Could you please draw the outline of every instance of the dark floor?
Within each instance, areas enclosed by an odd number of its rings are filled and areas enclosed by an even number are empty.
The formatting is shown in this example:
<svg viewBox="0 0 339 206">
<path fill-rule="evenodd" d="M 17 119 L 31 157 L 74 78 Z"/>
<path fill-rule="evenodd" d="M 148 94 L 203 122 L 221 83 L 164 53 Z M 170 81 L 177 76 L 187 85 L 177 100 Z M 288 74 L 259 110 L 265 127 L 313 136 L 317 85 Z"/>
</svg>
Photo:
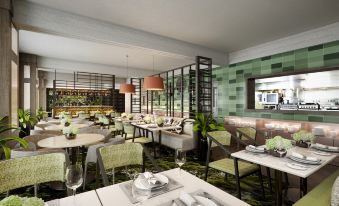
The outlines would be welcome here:
<svg viewBox="0 0 339 206">
<path fill-rule="evenodd" d="M 252 187 L 253 184 L 256 188 L 261 188 L 257 176 L 248 176 L 242 180 L 241 186 L 242 190 L 242 199 L 251 205 L 272 205 L 272 195 L 269 194 L 268 187 L 268 179 L 264 177 L 264 183 L 266 187 L 266 196 L 265 200 L 263 200 L 260 193 L 256 195 L 256 192 L 261 191 Z M 235 180 L 233 176 L 228 176 L 226 183 L 224 180 L 224 174 L 212 169 L 211 168 L 208 177 L 208 182 L 213 185 L 235 196 L 236 192 Z M 204 175 L 204 162 L 201 162 L 196 159 L 194 153 L 187 153 L 187 161 L 183 168 L 183 169 L 200 178 L 203 179 Z M 42 184 L 39 186 L 39 190 L 38 197 L 39 197 L 46 201 L 53 200 L 51 199 L 61 198 L 66 196 L 66 190 L 55 190 L 50 188 L 49 184 Z M 174 152 L 168 149 L 162 150 L 161 158 L 157 158 L 157 163 L 162 170 L 167 170 L 178 167 L 177 166 L 174 161 Z M 11 194 L 17 194 L 21 196 L 33 196 L 33 187 L 27 187 L 11 191 L 10 195 Z M 115 179 L 117 183 L 129 180 L 128 176 L 126 173 L 125 168 L 121 168 L 121 169 L 117 171 Z M 98 180 L 98 186 L 94 180 L 86 184 L 86 191 L 95 189 L 99 187 L 103 187 L 101 179 Z M 95 171 L 95 164 L 89 166 L 89 176 L 94 177 Z M 146 164 L 146 170 L 154 170 L 154 169 L 149 160 Z M 139 167 L 129 167 L 128 170 L 139 170 Z M 4 198 L 5 194 L 0 195 L 0 199 Z M 77 192 L 83 192 L 82 187 Z M 247 185 L 249 184 L 252 186 Z"/>
</svg>

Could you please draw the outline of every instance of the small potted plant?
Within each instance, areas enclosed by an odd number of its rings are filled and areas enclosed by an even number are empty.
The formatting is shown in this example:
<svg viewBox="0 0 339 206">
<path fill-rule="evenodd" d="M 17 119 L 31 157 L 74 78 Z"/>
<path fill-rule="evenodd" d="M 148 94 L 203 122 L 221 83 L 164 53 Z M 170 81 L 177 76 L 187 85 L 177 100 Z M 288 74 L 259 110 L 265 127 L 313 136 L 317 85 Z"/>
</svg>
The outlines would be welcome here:
<svg viewBox="0 0 339 206">
<path fill-rule="evenodd" d="M 144 120 L 146 124 L 150 124 L 152 120 L 152 117 L 151 116 L 147 114 L 143 119 Z"/>
<path fill-rule="evenodd" d="M 121 113 L 121 118 L 123 119 L 127 118 L 127 113 Z"/>
<path fill-rule="evenodd" d="M 299 132 L 295 133 L 291 136 L 294 138 L 292 139 L 296 141 L 296 145 L 300 147 L 307 148 L 308 148 L 310 144 L 314 141 L 315 137 L 313 134 L 304 130 L 300 130 Z"/>
<path fill-rule="evenodd" d="M 129 120 L 133 120 L 134 115 L 132 114 L 128 114 L 127 117 Z"/>
<path fill-rule="evenodd" d="M 275 136 L 275 137 L 271 139 L 267 139 L 266 142 L 266 148 L 270 154 L 276 157 L 283 157 L 287 154 L 287 150 L 291 148 L 292 146 L 291 140 L 286 139 L 281 137 L 282 136 Z"/>
<path fill-rule="evenodd" d="M 38 118 L 28 110 L 20 109 L 18 109 L 18 115 L 19 125 L 20 129 L 21 129 L 19 133 L 19 137 L 23 137 L 29 135 L 30 133 L 30 129 L 34 127 L 34 125 L 38 122 Z"/>
<path fill-rule="evenodd" d="M 43 111 L 42 107 L 39 107 L 38 111 L 37 109 L 37 115 L 36 115 L 39 121 L 44 120 L 46 120 L 47 116 L 48 118 L 47 112 Z"/>
<path fill-rule="evenodd" d="M 61 125 L 65 126 L 66 127 L 70 126 L 71 122 L 71 119 L 66 117 L 67 118 L 63 118 L 61 121 Z"/>
<path fill-rule="evenodd" d="M 63 129 L 63 133 L 68 140 L 75 139 L 77 134 L 78 134 L 79 131 L 78 128 L 70 126 L 68 127 L 64 127 Z"/>
<path fill-rule="evenodd" d="M 42 199 L 35 197 L 29 197 L 31 198 L 25 197 L 20 197 L 16 195 L 12 195 L 8 197 L 7 197 L 0 201 L 0 205 L 7 206 L 43 206 L 45 205 L 44 201 Z"/>
<path fill-rule="evenodd" d="M 159 127 L 162 127 L 164 124 L 164 118 L 162 117 L 157 117 L 156 122 Z"/>
<path fill-rule="evenodd" d="M 207 150 L 208 148 L 207 133 L 211 131 L 220 131 L 225 130 L 224 126 L 223 125 L 218 123 L 212 114 L 207 115 L 203 113 L 198 113 L 195 118 L 194 126 L 193 127 L 193 131 L 197 133 L 198 137 L 198 156 L 199 160 L 204 161 L 206 160 Z"/>
</svg>

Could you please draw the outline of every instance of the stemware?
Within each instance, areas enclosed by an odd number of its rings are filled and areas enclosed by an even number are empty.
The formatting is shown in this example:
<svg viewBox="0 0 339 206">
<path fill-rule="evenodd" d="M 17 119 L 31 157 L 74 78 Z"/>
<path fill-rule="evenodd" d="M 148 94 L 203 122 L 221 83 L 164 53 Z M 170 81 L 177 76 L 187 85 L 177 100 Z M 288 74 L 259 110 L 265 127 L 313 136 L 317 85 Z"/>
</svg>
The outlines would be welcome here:
<svg viewBox="0 0 339 206">
<path fill-rule="evenodd" d="M 143 204 L 146 200 L 150 198 L 151 194 L 151 190 L 142 190 L 137 188 L 135 184 L 135 181 L 140 178 L 145 178 L 143 174 L 141 173 L 139 174 L 135 174 L 133 179 L 132 188 L 132 194 L 133 198 L 135 198 L 138 202 L 140 206 L 143 205 Z"/>
<path fill-rule="evenodd" d="M 181 175 L 181 167 L 185 164 L 186 160 L 186 152 L 179 148 L 175 150 L 175 162 L 179 167 L 179 171 Z"/>
<path fill-rule="evenodd" d="M 66 187 L 72 190 L 74 202 L 75 202 L 75 199 L 76 189 L 82 185 L 83 181 L 83 170 L 81 165 L 79 164 L 75 164 L 73 165 L 69 165 L 66 170 L 66 176 L 65 174 L 66 182 Z"/>
</svg>

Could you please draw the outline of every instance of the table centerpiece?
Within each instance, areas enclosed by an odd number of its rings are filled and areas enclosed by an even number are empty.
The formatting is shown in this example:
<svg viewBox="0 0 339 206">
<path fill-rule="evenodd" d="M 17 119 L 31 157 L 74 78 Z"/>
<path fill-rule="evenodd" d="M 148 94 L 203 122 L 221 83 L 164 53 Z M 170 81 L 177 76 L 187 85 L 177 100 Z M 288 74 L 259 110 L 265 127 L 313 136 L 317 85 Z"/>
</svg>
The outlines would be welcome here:
<svg viewBox="0 0 339 206">
<path fill-rule="evenodd" d="M 275 137 L 271 139 L 267 139 L 265 144 L 269 154 L 276 157 L 282 157 L 286 156 L 287 152 L 288 149 L 292 148 L 292 145 L 291 140 L 286 139 L 280 136 L 275 136 Z"/>
<path fill-rule="evenodd" d="M 78 128 L 70 126 L 66 127 L 64 127 L 63 130 L 63 134 L 64 134 L 66 139 L 71 140 L 71 139 L 75 139 L 79 131 Z"/>
<path fill-rule="evenodd" d="M 303 148 L 308 148 L 313 141 L 314 141 L 315 137 L 313 134 L 304 130 L 300 130 L 300 131 L 293 134 L 292 136 L 293 140 L 297 141 L 296 142 L 296 145 Z"/>
</svg>

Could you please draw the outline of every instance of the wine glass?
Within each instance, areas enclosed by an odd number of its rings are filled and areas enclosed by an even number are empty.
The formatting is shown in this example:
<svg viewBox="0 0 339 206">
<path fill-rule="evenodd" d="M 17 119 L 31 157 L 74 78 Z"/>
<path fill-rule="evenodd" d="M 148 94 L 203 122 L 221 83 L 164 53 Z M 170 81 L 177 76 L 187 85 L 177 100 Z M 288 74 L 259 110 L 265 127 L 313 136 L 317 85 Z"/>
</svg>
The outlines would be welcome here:
<svg viewBox="0 0 339 206">
<path fill-rule="evenodd" d="M 179 172 L 181 175 L 181 167 L 185 164 L 186 160 L 186 154 L 184 150 L 183 152 L 183 150 L 179 148 L 175 150 L 175 162 L 179 167 Z"/>
<path fill-rule="evenodd" d="M 139 189 L 137 188 L 135 182 L 138 180 L 144 181 L 141 179 L 145 179 L 144 175 L 140 173 L 141 174 L 135 174 L 133 179 L 132 188 L 132 194 L 133 198 L 134 198 L 138 201 L 139 205 L 143 205 L 143 204 L 151 195 L 151 190 L 147 190 Z"/>
<path fill-rule="evenodd" d="M 66 170 L 66 187 L 72 190 L 73 194 L 74 201 L 75 203 L 75 199 L 76 189 L 82 185 L 83 181 L 83 170 L 81 165 L 79 164 L 75 164 L 73 165 L 69 165 Z"/>
</svg>

